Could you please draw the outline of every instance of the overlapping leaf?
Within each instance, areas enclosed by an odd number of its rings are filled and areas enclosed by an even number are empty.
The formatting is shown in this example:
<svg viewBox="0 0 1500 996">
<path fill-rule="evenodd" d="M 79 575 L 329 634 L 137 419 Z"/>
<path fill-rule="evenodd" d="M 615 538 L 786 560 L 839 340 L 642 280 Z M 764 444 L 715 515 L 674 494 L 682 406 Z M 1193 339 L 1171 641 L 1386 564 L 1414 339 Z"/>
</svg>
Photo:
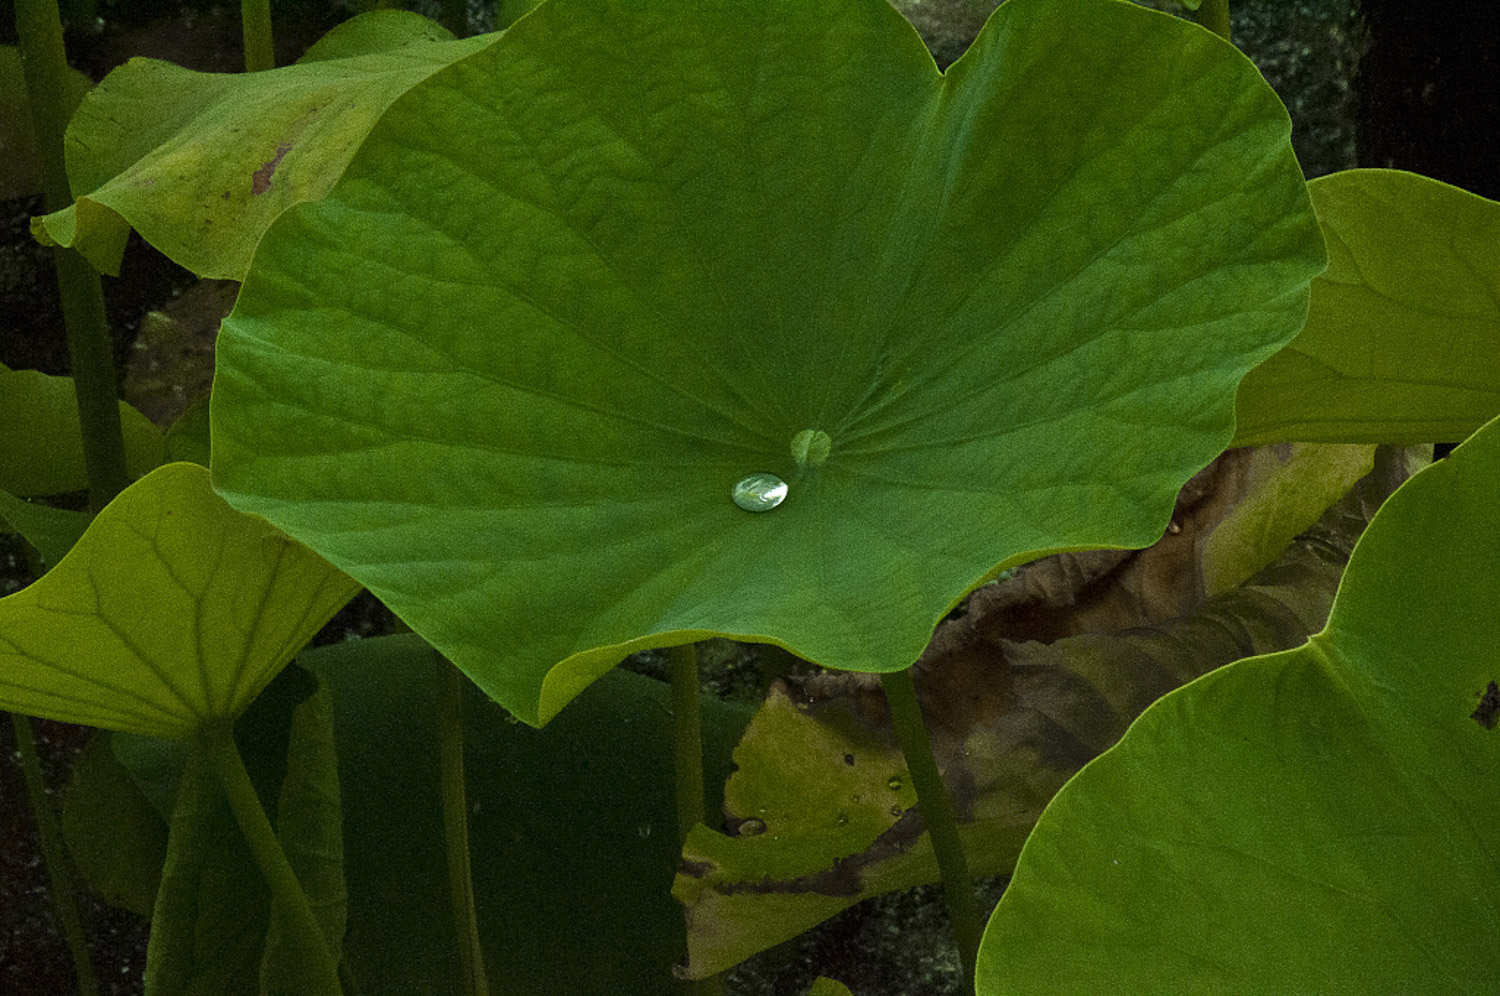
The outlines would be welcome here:
<svg viewBox="0 0 1500 996">
<path fill-rule="evenodd" d="M 1296 646 L 1324 624 L 1344 562 L 1370 513 L 1410 472 L 1411 455 L 1391 454 L 1273 564 L 1243 586 L 1166 621 L 1140 619 L 1122 633 L 1081 633 L 1046 644 L 1013 635 L 1021 627 L 1005 624 L 1013 604 L 1001 598 L 971 599 L 965 616 L 945 622 L 923 656 L 919 681 L 936 755 L 956 811 L 974 875 L 1008 874 L 1028 833 L 1052 795 L 1091 758 L 1115 742 L 1153 700 L 1190 679 L 1248 655 Z M 876 687 L 831 674 L 817 679 L 795 697 L 774 688 L 735 751 L 736 770 L 725 789 L 727 835 L 700 825 L 690 834 L 673 892 L 688 910 L 690 976 L 707 977 L 784 940 L 861 900 L 895 889 L 938 880 L 936 864 Z M 1224 459 L 1220 485 L 1260 505 L 1282 485 L 1256 460 Z M 1184 513 L 1185 531 L 1136 556 L 1142 562 L 1184 540 L 1189 551 L 1202 549 L 1191 533 L 1234 520 L 1213 500 Z M 1090 619 L 1101 596 L 1070 609 L 1031 607 L 1034 614 Z M 1289 503 L 1270 516 L 1274 536 L 1282 519 L 1300 520 L 1303 510 Z M 1303 464 L 1297 473 L 1316 482 L 1323 474 Z M 1173 573 L 1195 573 L 1191 563 L 1178 563 Z"/>
<path fill-rule="evenodd" d="M 941 77 L 910 27 L 881 0 L 627 5 L 555 0 L 513 26 L 495 45 L 435 75 L 392 105 L 328 200 L 291 211 L 269 232 L 221 340 L 212 415 L 215 486 L 237 506 L 266 516 L 358 578 L 516 715 L 541 723 L 630 650 L 724 634 L 780 644 L 824 665 L 881 672 L 909 665 L 952 603 L 996 570 L 1058 548 L 1146 545 L 1158 536 L 1178 486 L 1228 443 L 1237 381 L 1301 327 L 1308 282 L 1324 260 L 1281 106 L 1251 65 L 1222 40 L 1160 14 L 1101 0 L 1014 0 L 1000 8 L 970 52 Z M 790 498 L 769 515 L 742 512 L 728 498 L 735 481 L 757 471 L 790 481 Z M 799 460 L 795 441 L 810 429 L 828 434 L 827 460 Z"/>
<path fill-rule="evenodd" d="M 1330 268 L 1314 283 L 1307 325 L 1290 346 L 1248 375 L 1238 393 L 1236 444 L 1306 440 L 1389 443 L 1460 441 L 1500 411 L 1500 204 L 1422 176 L 1393 170 L 1352 170 L 1315 179 L 1308 186 L 1329 247 Z"/>
<path fill-rule="evenodd" d="M 1152 990 L 1485 991 L 1491 977 L 1488 954 L 1500 943 L 1500 797 L 1492 790 L 1500 762 L 1500 589 L 1495 569 L 1500 560 L 1500 422 L 1493 422 L 1450 456 L 1414 477 L 1381 509 L 1354 552 L 1325 630 L 1299 649 L 1238 662 L 1167 696 L 1142 715 L 1121 743 L 1086 768 L 1050 804 L 1022 853 L 1014 879 L 989 926 L 979 960 L 980 992 Z"/>
<path fill-rule="evenodd" d="M 206 722 L 233 718 L 338 608 L 358 590 L 357 584 L 268 524 L 233 510 L 211 491 L 205 468 L 182 463 L 163 466 L 126 489 L 99 514 L 72 550 L 48 573 L 28 587 L 0 600 L 0 706 L 33 715 L 167 738 L 186 738 Z"/>
</svg>

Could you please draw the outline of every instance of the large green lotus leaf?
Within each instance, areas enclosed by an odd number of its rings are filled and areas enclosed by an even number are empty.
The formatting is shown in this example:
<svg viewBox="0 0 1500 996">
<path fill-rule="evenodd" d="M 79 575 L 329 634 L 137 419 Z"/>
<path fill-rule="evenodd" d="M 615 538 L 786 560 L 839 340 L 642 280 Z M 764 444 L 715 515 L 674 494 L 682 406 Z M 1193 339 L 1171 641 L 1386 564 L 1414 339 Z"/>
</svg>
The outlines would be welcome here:
<svg viewBox="0 0 1500 996">
<path fill-rule="evenodd" d="M 664 684 L 621 669 L 602 680 L 544 732 L 525 727 L 478 693 L 467 698 L 464 715 L 470 839 L 480 926 L 492 985 L 497 993 L 618 993 L 645 996 L 681 992 L 669 969 L 682 955 L 682 911 L 668 893 L 678 850 L 671 786 L 673 758 L 669 691 Z M 314 667 L 335 692 L 351 917 L 345 952 L 361 993 L 457 993 L 458 969 L 443 850 L 436 745 L 440 658 L 420 637 L 404 635 L 331 644 L 304 652 L 298 662 Z M 711 807 L 730 768 L 729 754 L 749 715 L 745 706 L 704 700 L 705 767 Z M 392 874 L 392 855 L 400 855 L 400 875 Z"/>
<path fill-rule="evenodd" d="M 1368 169 L 1335 173 L 1310 182 L 1309 190 L 1329 248 L 1330 266 L 1314 283 L 1307 325 L 1292 343 L 1246 377 L 1238 394 L 1236 445 L 1296 440 L 1358 442 L 1425 442 L 1462 440 L 1500 410 L 1500 204 L 1434 180 L 1401 171 Z"/>
<path fill-rule="evenodd" d="M 206 468 L 179 462 L 161 467 L 125 490 L 101 511 L 72 550 L 40 580 L 0 601 L 0 707 L 43 717 L 166 738 L 187 738 L 203 724 L 236 716 L 333 613 L 358 591 L 358 585 L 269 524 L 233 510 L 211 491 Z"/>
<path fill-rule="evenodd" d="M 0 365 L 0 488 L 21 496 L 53 495 L 88 487 L 73 378 L 54 376 L 31 370 L 11 370 Z M 120 414 L 128 469 L 132 476 L 141 476 L 162 463 L 163 435 L 140 411 L 121 401 Z"/>
<path fill-rule="evenodd" d="M 75 247 L 104 273 L 116 274 L 130 227 L 170 258 L 201 276 L 240 279 L 262 234 L 273 219 L 291 204 L 321 196 L 336 180 L 371 126 L 398 95 L 445 65 L 490 43 L 494 35 L 455 41 L 428 41 L 422 32 L 411 33 L 409 43 L 390 47 L 401 33 L 350 22 L 328 40 L 329 52 L 355 51 L 364 44 L 380 48 L 372 53 L 325 59 L 252 74 L 211 74 L 192 71 L 166 62 L 137 58 L 111 73 L 88 95 L 69 125 L 66 138 L 69 179 L 77 200 L 73 205 L 33 221 L 33 231 L 42 241 Z"/>
<path fill-rule="evenodd" d="M 1178 487 L 1228 443 L 1237 381 L 1296 332 L 1324 252 L 1287 139 L 1288 117 L 1260 76 L 1233 48 L 1191 24 L 1110 0 L 1012 0 L 946 76 L 939 75 L 914 31 L 882 0 L 614 5 L 598 0 L 555 0 L 513 25 L 495 45 L 436 75 L 392 106 L 328 199 L 290 212 L 270 230 L 220 340 L 212 414 L 215 485 L 234 505 L 267 517 L 363 582 L 517 716 L 541 723 L 630 650 L 719 634 L 776 644 L 831 667 L 885 672 L 910 665 L 942 615 L 968 590 L 1004 567 L 1059 548 L 1148 545 L 1160 534 Z M 742 511 L 729 499 L 733 485 L 752 471 L 780 475 L 791 495 L 769 515 Z"/>
<path fill-rule="evenodd" d="M 1325 630 L 1299 649 L 1241 661 L 1170 694 L 1142 715 L 1119 744 L 1085 769 L 1052 801 L 1025 847 L 1013 879 L 987 930 L 979 963 L 980 991 L 1321 991 L 1478 992 L 1492 989 L 1492 953 L 1500 943 L 1500 798 L 1493 790 L 1500 763 L 1500 733 L 1495 730 L 1500 678 L 1500 514 L 1500 425 L 1498 420 L 1402 487 L 1380 511 L 1354 551 Z"/>
</svg>

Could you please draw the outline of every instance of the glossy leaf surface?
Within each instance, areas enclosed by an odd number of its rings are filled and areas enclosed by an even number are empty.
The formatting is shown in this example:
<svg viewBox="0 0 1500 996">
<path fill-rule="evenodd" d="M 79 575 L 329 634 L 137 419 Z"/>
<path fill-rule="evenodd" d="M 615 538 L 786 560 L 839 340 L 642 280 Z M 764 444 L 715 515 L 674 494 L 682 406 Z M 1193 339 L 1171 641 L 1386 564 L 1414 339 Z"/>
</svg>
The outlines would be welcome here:
<svg viewBox="0 0 1500 996">
<path fill-rule="evenodd" d="M 207 722 L 235 717 L 324 622 L 358 590 L 358 585 L 267 523 L 235 511 L 210 491 L 207 470 L 192 464 L 169 464 L 132 485 L 101 511 L 72 550 L 40 580 L 0 601 L 0 705 L 27 714 L 165 738 L 184 738 Z"/>
<path fill-rule="evenodd" d="M 1330 252 L 1330 268 L 1314 282 L 1307 325 L 1290 346 L 1250 373 L 1239 390 L 1237 444 L 1290 441 L 1391 442 L 1458 442 L 1500 412 L 1500 208 L 1500 204 L 1426 177 L 1393 170 L 1352 170 L 1318 178 L 1308 185 Z"/>
<path fill-rule="evenodd" d="M 1489 954 L 1500 942 L 1500 797 L 1492 790 L 1500 762 L 1500 615 L 1496 563 L 1500 556 L 1500 422 L 1493 422 L 1450 456 L 1417 475 L 1385 504 L 1354 551 L 1325 630 L 1299 649 L 1238 662 L 1177 691 L 1147 710 L 1118 745 L 1090 765 L 1058 794 L 1038 823 L 983 940 L 979 992 L 1154 990 L 1485 991 L 1492 980 Z"/>
<path fill-rule="evenodd" d="M 43 240 L 76 248 L 104 273 L 117 274 L 126 236 L 131 228 L 174 261 L 203 277 L 241 279 L 257 242 L 271 221 L 290 205 L 322 194 L 335 182 L 369 128 L 395 97 L 443 66 L 487 44 L 486 37 L 444 42 L 430 41 L 431 22 L 418 18 L 425 27 L 371 28 L 358 17 L 324 39 L 325 52 L 344 56 L 250 74 L 197 73 L 167 62 L 138 58 L 115 70 L 90 93 L 71 122 L 66 137 L 69 178 L 76 204 L 33 221 L 33 231 Z M 372 54 L 350 54 L 367 45 L 379 49 Z M 380 13 L 376 21 L 387 24 L 389 13 Z"/>
<path fill-rule="evenodd" d="M 1252 66 L 1224 42 L 1177 20 L 1115 2 L 1016 0 L 1001 7 L 968 54 L 941 77 L 914 31 L 882 0 L 628 5 L 556 0 L 513 25 L 495 45 L 418 85 L 386 113 L 330 199 L 289 212 L 269 233 L 221 339 L 212 415 L 215 486 L 238 507 L 264 515 L 359 579 L 517 716 L 542 723 L 629 651 L 721 634 L 776 644 L 830 667 L 884 672 L 909 665 L 950 606 L 995 571 L 1054 549 L 1146 545 L 1159 535 L 1177 488 L 1229 441 L 1235 384 L 1297 331 L 1322 251 L 1280 105 Z M 745 513 L 729 499 L 734 484 L 756 472 L 789 482 L 789 497 L 771 512 Z"/>
</svg>

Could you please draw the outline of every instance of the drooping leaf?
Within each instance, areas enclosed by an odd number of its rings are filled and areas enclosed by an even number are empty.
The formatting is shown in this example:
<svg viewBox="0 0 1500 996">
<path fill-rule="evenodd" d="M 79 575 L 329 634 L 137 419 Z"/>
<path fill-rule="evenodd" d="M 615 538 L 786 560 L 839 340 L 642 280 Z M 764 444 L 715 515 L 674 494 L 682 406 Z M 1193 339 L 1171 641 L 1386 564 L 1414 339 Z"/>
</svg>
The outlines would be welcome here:
<svg viewBox="0 0 1500 996">
<path fill-rule="evenodd" d="M 248 74 L 198 73 L 169 63 L 137 58 L 114 71 L 89 94 L 70 124 L 66 137 L 69 179 L 77 200 L 73 205 L 33 221 L 33 231 L 41 240 L 76 248 L 104 273 L 117 274 L 126 236 L 131 228 L 170 258 L 201 276 L 241 279 L 256 244 L 270 222 L 291 204 L 320 196 L 335 182 L 369 128 L 395 97 L 436 70 L 488 44 L 485 35 L 458 41 L 416 41 L 389 49 L 389 33 L 347 26 L 329 44 L 334 51 L 354 50 L 361 41 L 381 40 L 382 50 Z"/>
<path fill-rule="evenodd" d="M 110 731 L 100 731 L 74 764 L 62 811 L 62 825 L 71 859 L 91 888 L 112 904 L 150 917 L 167 848 L 167 825 L 112 751 Z"/>
<path fill-rule="evenodd" d="M 55 565 L 81 537 L 90 520 L 86 512 L 55 508 L 39 502 L 29 502 L 0 489 L 0 530 L 18 534 L 36 549 L 45 566 Z"/>
<path fill-rule="evenodd" d="M 1481 992 L 1491 987 L 1491 953 L 1500 943 L 1500 797 L 1492 790 L 1499 765 L 1500 589 L 1495 568 L 1500 559 L 1500 425 L 1498 420 L 1406 484 L 1378 513 L 1355 550 L 1325 629 L 1296 650 L 1240 661 L 1169 695 L 1143 714 L 1123 740 L 1066 786 L 1043 814 L 987 931 L 979 958 L 980 992 L 1184 990 Z"/>
<path fill-rule="evenodd" d="M 272 899 L 217 780 L 193 745 L 116 733 L 111 738 L 116 756 L 158 813 L 164 805 L 170 818 L 166 860 L 154 910 L 147 968 L 148 994 L 300 994 L 314 990 L 299 973 L 295 949 L 283 945 L 267 950 Z M 320 724 L 296 713 L 308 701 L 317 702 L 318 681 L 296 665 L 283 669 L 235 722 L 235 739 L 263 807 L 280 824 L 289 784 L 304 782 L 296 772 L 309 739 L 297 727 Z M 325 835 L 326 821 L 305 819 L 315 810 L 293 801 L 289 823 L 277 831 L 299 875 L 308 871 L 306 848 Z M 313 892 L 324 895 L 325 875 L 313 875 Z M 314 748 L 313 755 L 326 760 L 326 751 Z"/>
<path fill-rule="evenodd" d="M 1043 643 L 1008 636 L 1015 630 L 988 617 L 1005 614 L 1006 603 L 971 599 L 967 615 L 943 623 L 918 666 L 918 685 L 937 757 L 956 810 L 974 875 L 1008 874 L 1032 825 L 1054 793 L 1091 758 L 1115 742 L 1152 701 L 1191 678 L 1250 654 L 1295 646 L 1324 624 L 1345 559 L 1371 513 L 1410 472 L 1411 454 L 1387 452 L 1368 476 L 1272 565 L 1241 588 L 1212 599 L 1185 616 L 1112 634 L 1090 633 Z M 811 680 L 794 695 L 773 690 L 735 751 L 736 770 L 725 790 L 727 836 L 699 826 L 689 838 L 674 892 L 688 910 L 690 977 L 707 977 L 782 941 L 861 900 L 891 890 L 938 880 L 919 811 L 914 809 L 877 684 L 854 675 L 829 675 Z"/>
<path fill-rule="evenodd" d="M 1373 445 L 1290 444 L 1282 446 L 1258 448 L 1251 452 L 1243 481 L 1244 491 L 1230 513 L 1204 541 L 1201 557 L 1204 594 L 1215 595 L 1232 589 L 1267 565 L 1299 534 L 1317 520 L 1331 504 L 1371 469 L 1374 459 Z"/>
<path fill-rule="evenodd" d="M 194 996 L 201 993 L 247 996 L 257 995 L 256 968 L 265 932 L 269 897 L 215 777 L 203 755 L 189 751 L 176 794 L 147 951 L 144 987 L 155 996 Z"/>
<path fill-rule="evenodd" d="M 290 211 L 268 234 L 221 339 L 212 412 L 215 486 L 238 507 L 266 516 L 358 578 L 518 717 L 540 724 L 631 650 L 722 634 L 780 646 L 829 666 L 885 672 L 911 664 L 944 613 L 968 590 L 1005 567 L 1056 549 L 1145 545 L 1157 538 L 1178 486 L 1224 447 L 1238 378 L 1296 332 L 1322 252 L 1280 104 L 1234 48 L 1174 18 L 1104 0 L 1012 0 L 947 76 L 939 76 L 915 33 L 883 0 L 625 5 L 555 0 L 515 24 L 491 47 L 416 86 L 386 113 L 330 199 Z M 790 482 L 790 497 L 770 514 L 748 514 L 729 500 L 734 484 L 755 471 Z"/>
<path fill-rule="evenodd" d="M 357 584 L 265 522 L 235 511 L 210 491 L 207 469 L 181 463 L 163 466 L 123 491 L 98 515 L 72 550 L 40 580 L 0 601 L 0 703 L 5 708 L 49 718 L 172 739 L 189 737 L 204 723 L 235 717 L 337 609 L 359 589 Z"/>
<path fill-rule="evenodd" d="M 0 488 L 20 496 L 52 495 L 86 488 L 88 483 L 72 378 L 53 376 L 30 370 L 13 371 L 0 365 Z M 132 476 L 141 476 L 161 464 L 163 451 L 162 434 L 139 412 L 122 401 L 120 409 L 128 469 Z"/>
<path fill-rule="evenodd" d="M 326 685 L 320 682 L 315 692 L 294 707 L 291 717 L 284 772 L 276 812 L 276 835 L 321 927 L 323 943 L 336 961 L 340 957 L 346 927 L 349 899 L 345 885 L 342 811 L 337 757 L 334 744 L 333 705 Z M 260 970 L 261 992 L 294 994 L 314 990 L 317 978 L 307 976 L 307 967 L 318 962 L 301 947 L 302 935 L 285 925 L 279 903 L 273 902 Z"/>
<path fill-rule="evenodd" d="M 1330 268 L 1314 283 L 1307 325 L 1292 344 L 1249 374 L 1238 393 L 1236 445 L 1299 440 L 1347 442 L 1458 442 L 1500 412 L 1500 267 L 1500 204 L 1434 180 L 1402 171 L 1363 169 L 1330 174 L 1308 185 L 1329 248 Z"/>
<path fill-rule="evenodd" d="M 671 787 L 672 758 L 669 695 L 662 684 L 622 670 L 610 675 L 542 733 L 523 726 L 478 694 L 467 697 L 465 711 L 471 852 L 487 967 L 497 992 L 670 994 L 679 991 L 669 967 L 682 956 L 682 915 L 667 893 L 678 852 Z M 449 993 L 458 972 L 443 853 L 436 742 L 435 651 L 409 634 L 318 647 L 298 659 L 317 670 L 334 692 L 345 822 L 350 924 L 345 951 L 362 993 Z M 721 785 L 730 768 L 728 755 L 747 718 L 745 708 L 704 700 L 706 771 L 710 786 Z M 401 856 L 401 875 L 392 874 L 392 855 Z"/>
</svg>

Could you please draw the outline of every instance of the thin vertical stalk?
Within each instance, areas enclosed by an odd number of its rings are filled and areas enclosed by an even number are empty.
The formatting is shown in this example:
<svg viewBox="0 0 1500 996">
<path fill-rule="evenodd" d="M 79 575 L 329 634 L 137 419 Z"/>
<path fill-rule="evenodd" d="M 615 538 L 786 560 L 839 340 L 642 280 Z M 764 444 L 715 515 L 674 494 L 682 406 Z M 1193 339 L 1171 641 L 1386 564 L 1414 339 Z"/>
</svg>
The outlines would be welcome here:
<svg viewBox="0 0 1500 996">
<path fill-rule="evenodd" d="M 92 509 L 96 512 L 128 484 L 113 356 L 99 275 L 75 250 L 56 247 L 54 253 L 82 436 Z M 15 0 L 15 15 L 31 117 L 42 162 L 44 202 L 48 211 L 64 209 L 72 199 L 66 174 L 63 139 L 69 113 L 66 57 L 61 24 L 55 0 Z"/>
<path fill-rule="evenodd" d="M 694 825 L 704 821 L 706 808 L 704 787 L 698 657 L 695 645 L 690 643 L 668 648 L 667 652 L 670 665 L 674 729 L 675 761 L 675 794 L 680 844 Z"/>
<path fill-rule="evenodd" d="M 699 661 L 696 645 L 690 643 L 668 648 L 667 652 L 671 675 L 675 760 L 675 795 L 678 820 L 679 843 L 685 842 L 691 828 L 706 819 L 706 808 L 704 779 Z M 723 975 L 717 975 L 687 984 L 690 991 L 700 996 L 719 996 L 723 990 Z"/>
<path fill-rule="evenodd" d="M 882 675 L 882 685 L 890 711 L 893 725 L 911 776 L 922 815 L 931 839 L 942 878 L 951 927 L 969 988 L 973 990 L 975 964 L 981 931 L 979 913 L 966 857 L 962 847 L 952 806 L 938 769 L 922 715 L 911 670 Z"/>
<path fill-rule="evenodd" d="M 242 40 L 246 72 L 257 72 L 275 68 L 272 23 L 268 0 L 241 0 Z"/>
<path fill-rule="evenodd" d="M 439 670 L 438 718 L 440 751 L 440 778 L 444 835 L 452 913 L 459 946 L 464 992 L 470 996 L 485 996 L 489 991 L 478 927 L 469 842 L 462 720 L 462 676 L 460 671 L 439 655 L 433 654 Z"/>
<path fill-rule="evenodd" d="M 54 910 L 73 958 L 80 996 L 96 996 L 98 988 L 80 915 L 76 903 L 70 867 L 55 813 L 47 796 L 32 729 L 30 717 L 12 712 L 10 716 L 14 730 L 17 749 L 20 755 L 27 792 L 49 878 L 49 884 Z"/>
<path fill-rule="evenodd" d="M 442 0 L 440 23 L 459 38 L 465 38 L 468 34 L 467 0 Z"/>
<path fill-rule="evenodd" d="M 311 967 L 321 979 L 317 992 L 337 996 L 341 993 L 338 970 L 306 894 L 289 863 L 245 768 L 229 726 L 204 734 L 200 744 L 225 793 L 232 812 L 281 913 L 286 917 L 285 927 L 300 940 L 299 947 L 311 953 L 314 963 Z"/>
<path fill-rule="evenodd" d="M 1227 41 L 1231 41 L 1230 13 L 1229 0 L 1202 0 L 1198 9 L 1194 14 L 1194 18 L 1199 24 L 1221 36 Z"/>
</svg>

